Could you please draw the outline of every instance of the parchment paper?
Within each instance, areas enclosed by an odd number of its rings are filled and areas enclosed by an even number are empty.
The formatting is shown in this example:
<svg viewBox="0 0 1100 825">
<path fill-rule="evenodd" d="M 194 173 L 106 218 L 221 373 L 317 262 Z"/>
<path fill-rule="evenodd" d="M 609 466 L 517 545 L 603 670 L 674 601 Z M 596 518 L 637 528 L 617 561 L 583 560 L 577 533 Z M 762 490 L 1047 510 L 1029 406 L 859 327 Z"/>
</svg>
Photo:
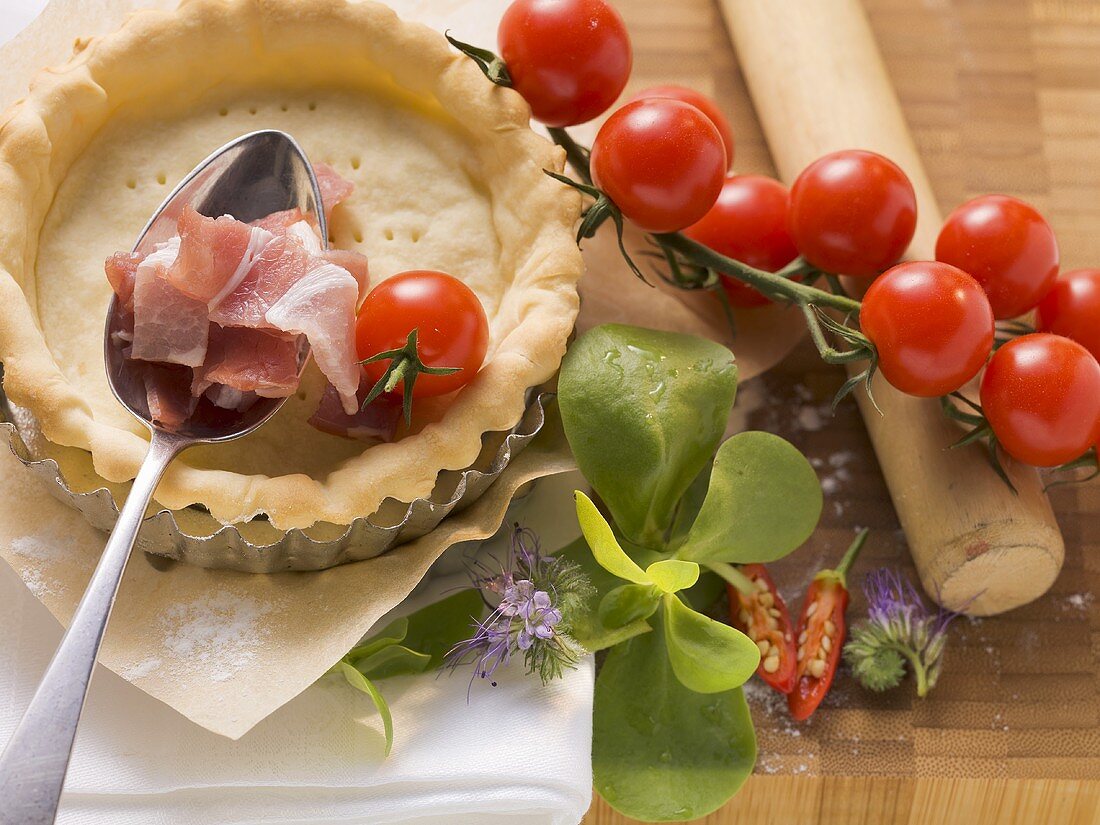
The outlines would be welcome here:
<svg viewBox="0 0 1100 825">
<path fill-rule="evenodd" d="M 137 556 L 127 571 L 99 660 L 108 668 L 212 732 L 236 739 L 310 685 L 416 586 L 443 551 L 457 543 L 481 540 L 497 532 L 513 494 L 528 481 L 574 468 L 559 427 L 550 424 L 477 503 L 421 539 L 379 558 L 318 573 L 254 575 L 200 569 Z M 0 471 L 5 494 L 0 501 L 0 554 L 56 618 L 67 624 L 104 544 L 105 536 L 88 525 L 79 514 L 53 499 L 4 448 L 0 448 Z M 667 287 L 651 288 L 639 283 L 622 261 L 609 231 L 585 246 L 589 270 L 582 289 L 581 330 L 609 320 L 706 335 L 731 344 L 728 326 L 712 296 L 679 294 Z M 0 107 L 20 97 L 38 69 L 66 61 L 76 40 L 112 31 L 135 7 L 173 7 L 175 0 L 53 0 L 35 22 L 0 51 Z M 496 22 L 510 0 L 392 0 L 391 5 L 406 17 L 418 19 L 470 42 L 494 45 Z M 802 323 L 779 309 L 740 314 L 735 349 L 742 378 L 754 376 L 778 362 L 802 336 Z M 593 124 L 578 131 L 578 138 L 590 142 L 596 130 Z M 627 239 L 632 248 L 643 248 L 640 234 Z"/>
</svg>

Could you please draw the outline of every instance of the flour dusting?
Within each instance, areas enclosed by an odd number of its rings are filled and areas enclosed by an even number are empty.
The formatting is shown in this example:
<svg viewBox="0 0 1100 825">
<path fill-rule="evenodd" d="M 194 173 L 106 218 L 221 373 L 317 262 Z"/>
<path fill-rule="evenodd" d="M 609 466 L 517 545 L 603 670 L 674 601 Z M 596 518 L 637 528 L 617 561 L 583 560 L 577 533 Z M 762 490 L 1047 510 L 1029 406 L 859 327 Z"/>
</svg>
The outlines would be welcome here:
<svg viewBox="0 0 1100 825">
<path fill-rule="evenodd" d="M 272 606 L 258 600 L 222 591 L 205 595 L 189 603 L 173 605 L 166 610 L 161 620 L 165 628 L 165 644 L 170 661 L 165 664 L 170 669 L 202 670 L 215 682 L 228 681 L 256 660 L 268 631 L 264 618 Z"/>
</svg>

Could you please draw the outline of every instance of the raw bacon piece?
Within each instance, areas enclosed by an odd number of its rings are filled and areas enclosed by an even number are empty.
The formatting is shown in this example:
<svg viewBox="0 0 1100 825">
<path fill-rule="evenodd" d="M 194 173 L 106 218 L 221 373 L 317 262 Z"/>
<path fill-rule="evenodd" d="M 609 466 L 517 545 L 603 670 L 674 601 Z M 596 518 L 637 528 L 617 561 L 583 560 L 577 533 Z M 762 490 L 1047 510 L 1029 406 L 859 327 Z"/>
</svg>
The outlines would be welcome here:
<svg viewBox="0 0 1100 825">
<path fill-rule="evenodd" d="M 267 245 L 236 289 L 211 311 L 210 320 L 224 327 L 272 327 L 265 317 L 268 311 L 290 288 L 297 281 L 313 267 L 309 253 L 297 239 L 286 235 L 277 237 Z"/>
<path fill-rule="evenodd" d="M 136 270 L 142 260 L 141 256 L 135 253 L 117 252 L 105 260 L 105 269 L 108 280 L 122 305 L 132 309 Z"/>
<path fill-rule="evenodd" d="M 331 220 L 333 209 L 340 203 L 346 200 L 354 191 L 354 184 L 344 178 L 329 165 L 324 163 L 315 163 L 313 167 L 322 199 L 322 206 L 327 222 Z M 253 226 L 261 227 L 276 234 L 282 234 L 292 225 L 299 222 L 305 222 L 316 231 L 316 225 L 299 207 L 274 213 L 252 222 Z"/>
<path fill-rule="evenodd" d="M 158 246 L 136 269 L 134 293 L 134 336 L 131 357 L 139 360 L 177 364 L 192 367 L 201 365 L 206 354 L 208 334 L 207 305 L 176 290 L 166 279 L 166 272 L 175 259 L 179 248 L 179 238 L 175 238 Z"/>
<path fill-rule="evenodd" d="M 178 290 L 213 307 L 233 291 L 246 276 L 254 260 L 274 237 L 273 233 L 262 228 L 242 223 L 227 215 L 215 219 L 201 215 L 189 205 L 184 209 L 177 224 L 180 240 L 179 254 L 167 274 L 168 281 Z"/>
<path fill-rule="evenodd" d="M 210 333 L 210 344 L 204 364 L 196 369 L 191 387 L 191 393 L 198 397 L 217 384 L 244 393 L 254 393 L 259 396 L 275 398 L 289 396 L 298 387 L 298 343 L 295 336 L 249 328 L 221 328 L 214 325 Z"/>
<path fill-rule="evenodd" d="M 326 260 L 348 271 L 355 279 L 359 286 L 359 299 L 365 297 L 369 283 L 369 274 L 367 258 L 359 253 L 349 250 L 331 249 L 321 254 Z"/>
<path fill-rule="evenodd" d="M 285 332 L 304 334 L 310 342 L 317 365 L 340 394 L 345 412 L 353 415 L 358 407 L 356 397 L 361 375 L 355 348 L 355 319 L 359 285 L 348 271 L 331 263 L 326 262 L 314 268 L 294 283 L 268 310 L 265 317 L 269 324 Z"/>
<path fill-rule="evenodd" d="M 184 367 L 155 364 L 143 364 L 142 369 L 142 379 L 145 386 L 150 418 L 156 423 L 170 429 L 178 428 L 182 424 L 194 413 L 199 399 L 191 395 L 187 390 L 190 371 Z"/>
<path fill-rule="evenodd" d="M 204 395 L 217 407 L 238 412 L 245 412 L 258 402 L 260 396 L 254 392 L 245 392 L 222 385 L 214 385 L 207 389 Z"/>
<path fill-rule="evenodd" d="M 340 395 L 330 383 L 322 395 L 318 408 L 308 423 L 322 432 L 343 437 L 364 440 L 379 440 L 388 442 L 394 439 L 399 421 L 402 415 L 402 406 L 400 398 L 390 395 L 381 395 L 367 407 L 349 415 L 345 412 Z M 371 385 L 364 375 L 356 400 L 365 398 Z"/>
<path fill-rule="evenodd" d="M 344 201 L 354 192 L 354 184 L 344 178 L 329 165 L 324 163 L 314 163 L 313 168 L 320 191 L 326 220 L 331 220 L 332 212 L 335 206 Z"/>
<path fill-rule="evenodd" d="M 316 237 L 316 227 L 314 222 L 309 220 L 305 214 L 298 207 L 294 209 L 276 212 L 258 220 L 252 222 L 252 226 L 264 229 L 278 235 L 285 234 L 290 226 L 300 223 L 304 223 Z"/>
</svg>

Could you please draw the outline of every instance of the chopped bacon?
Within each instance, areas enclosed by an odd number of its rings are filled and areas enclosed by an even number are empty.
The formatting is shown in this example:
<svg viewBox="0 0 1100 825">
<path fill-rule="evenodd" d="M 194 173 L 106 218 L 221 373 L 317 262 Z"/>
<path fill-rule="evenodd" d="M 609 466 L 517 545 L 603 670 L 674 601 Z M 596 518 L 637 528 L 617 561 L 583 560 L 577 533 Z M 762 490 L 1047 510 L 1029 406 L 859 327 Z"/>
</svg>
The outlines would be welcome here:
<svg viewBox="0 0 1100 825">
<path fill-rule="evenodd" d="M 122 305 L 132 309 L 136 271 L 142 260 L 142 256 L 135 253 L 118 252 L 109 257 L 105 263 L 105 269 L 108 280 Z"/>
<path fill-rule="evenodd" d="M 356 354 L 355 321 L 359 287 L 355 279 L 343 268 L 327 262 L 313 269 L 294 283 L 268 310 L 265 317 L 268 323 L 284 332 L 304 334 L 310 343 L 317 365 L 339 392 L 345 410 L 350 416 L 357 408 L 356 394 L 361 373 Z"/>
<path fill-rule="evenodd" d="M 390 441 L 394 439 L 402 411 L 401 399 L 396 396 L 384 394 L 375 399 L 370 405 L 350 415 L 346 413 L 340 395 L 331 384 L 326 387 L 317 409 L 309 421 L 312 426 L 325 433 L 353 439 Z M 364 374 L 357 396 L 357 401 L 366 397 L 372 385 Z"/>
<path fill-rule="evenodd" d="M 297 239 L 285 235 L 277 237 L 267 245 L 236 289 L 211 311 L 210 320 L 222 326 L 249 327 L 271 327 L 265 317 L 268 311 L 302 275 L 312 268 L 310 254 Z"/>
<path fill-rule="evenodd" d="M 136 269 L 134 295 L 134 337 L 131 357 L 139 360 L 177 364 L 193 367 L 201 365 L 206 353 L 208 333 L 207 305 L 180 292 L 167 281 L 166 273 L 176 257 L 179 247 L 178 238 L 156 246 L 154 252 L 144 259 Z"/>
<path fill-rule="evenodd" d="M 368 263 L 366 257 L 356 252 L 348 250 L 331 249 L 323 253 L 323 257 L 328 261 L 348 271 L 355 279 L 359 286 L 359 298 L 361 299 L 365 296 L 369 283 L 369 276 Z"/>
<path fill-rule="evenodd" d="M 154 422 L 170 429 L 177 428 L 189 418 L 196 408 L 199 400 L 187 391 L 190 370 L 182 367 L 157 364 L 145 364 L 142 373 L 150 417 Z"/>
<path fill-rule="evenodd" d="M 168 281 L 178 290 L 213 307 L 236 288 L 247 274 L 254 260 L 275 235 L 267 230 L 239 222 L 228 215 L 216 218 L 205 217 L 189 206 L 183 210 L 177 225 L 180 239 L 179 254 L 167 274 Z"/>
<path fill-rule="evenodd" d="M 299 354 L 305 338 L 330 385 L 326 403 L 344 418 L 334 426 L 344 435 L 392 438 L 396 419 L 390 398 L 360 413 L 358 397 L 362 372 L 357 362 L 354 331 L 356 308 L 368 285 L 368 265 L 362 254 L 341 250 L 325 250 L 314 219 L 293 208 L 247 224 L 226 215 L 216 218 L 204 216 L 188 205 L 175 215 L 178 234 L 156 245 L 147 257 L 119 252 L 105 261 L 106 274 L 127 316 L 112 334 L 112 341 L 131 362 L 127 374 L 137 394 L 145 393 L 153 419 L 166 426 L 177 426 L 194 412 L 200 399 L 219 408 L 244 412 L 262 397 L 286 397 L 298 387 Z M 325 214 L 350 195 L 354 187 L 325 164 L 315 166 Z M 321 415 L 322 423 L 337 416 Z"/>
<path fill-rule="evenodd" d="M 329 165 L 324 163 L 314 163 L 313 168 L 320 191 L 326 220 L 331 220 L 333 209 L 351 195 L 354 190 L 354 184 L 346 180 Z"/>
<path fill-rule="evenodd" d="M 298 384 L 298 342 L 295 336 L 249 328 L 221 328 L 213 324 L 210 334 L 210 344 L 205 364 L 195 369 L 191 390 L 194 395 L 201 395 L 214 385 L 221 385 L 242 392 L 253 392 L 262 397 L 285 397 L 294 392 Z"/>
</svg>

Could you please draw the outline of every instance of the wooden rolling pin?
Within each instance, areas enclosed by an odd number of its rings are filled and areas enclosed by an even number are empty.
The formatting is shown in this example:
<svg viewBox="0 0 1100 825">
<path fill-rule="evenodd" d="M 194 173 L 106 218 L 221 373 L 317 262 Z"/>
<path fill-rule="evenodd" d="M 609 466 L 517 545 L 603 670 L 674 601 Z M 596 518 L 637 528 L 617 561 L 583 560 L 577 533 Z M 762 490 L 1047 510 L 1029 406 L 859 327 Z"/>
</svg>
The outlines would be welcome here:
<svg viewBox="0 0 1100 825">
<path fill-rule="evenodd" d="M 947 449 L 961 434 L 957 426 L 943 417 L 937 399 L 912 399 L 877 379 L 873 392 L 883 414 L 877 412 L 860 389 L 855 393 L 925 591 L 942 604 L 975 615 L 994 615 L 1034 600 L 1048 590 L 1062 566 L 1065 545 L 1036 470 L 1005 460 L 1006 468 L 1019 494 L 1013 494 L 990 466 L 981 446 Z M 747 83 L 779 172 L 790 183 L 811 160 L 837 149 L 864 148 L 886 155 L 907 171 L 917 193 L 919 221 L 908 257 L 931 259 L 942 217 L 859 0 L 720 0 Z"/>
</svg>

